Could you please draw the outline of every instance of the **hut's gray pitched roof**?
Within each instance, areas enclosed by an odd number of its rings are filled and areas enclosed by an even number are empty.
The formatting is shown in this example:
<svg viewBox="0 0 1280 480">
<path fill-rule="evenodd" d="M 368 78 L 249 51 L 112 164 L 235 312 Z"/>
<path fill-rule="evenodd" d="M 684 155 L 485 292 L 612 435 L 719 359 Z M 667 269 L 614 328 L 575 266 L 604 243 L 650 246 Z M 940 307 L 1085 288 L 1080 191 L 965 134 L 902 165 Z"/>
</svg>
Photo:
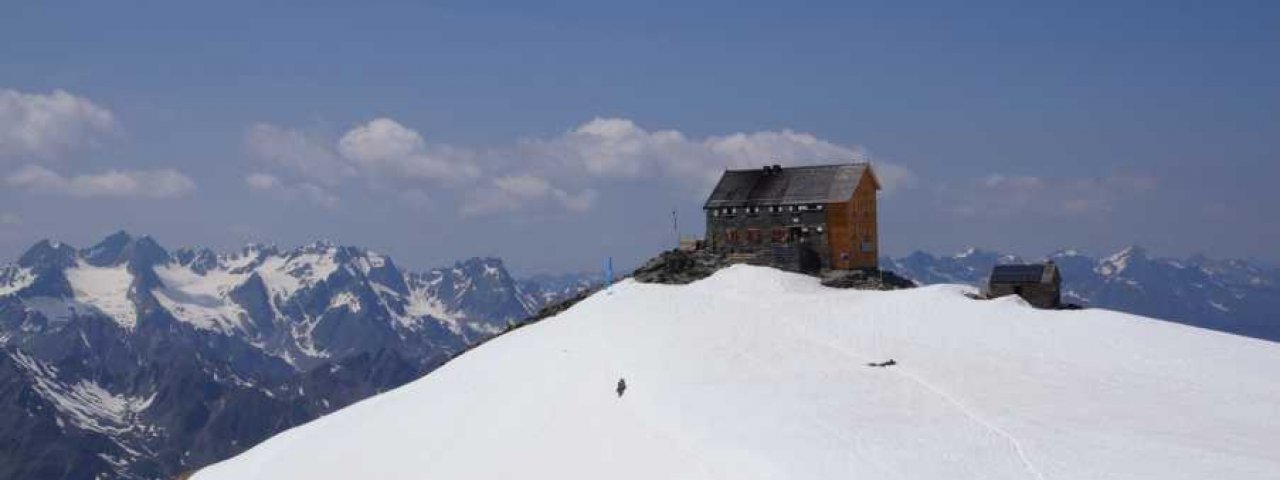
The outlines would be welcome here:
<svg viewBox="0 0 1280 480">
<path fill-rule="evenodd" d="M 705 204 L 704 208 L 762 205 L 779 205 L 844 202 L 851 197 L 864 173 L 871 167 L 865 163 L 851 164 L 791 167 L 776 170 L 757 169 L 747 170 L 726 170 Z"/>
<path fill-rule="evenodd" d="M 1051 263 L 1040 264 L 997 265 L 993 267 L 989 283 L 994 284 L 1005 284 L 1052 283 L 1053 275 L 1056 271 L 1056 266 Z"/>
</svg>

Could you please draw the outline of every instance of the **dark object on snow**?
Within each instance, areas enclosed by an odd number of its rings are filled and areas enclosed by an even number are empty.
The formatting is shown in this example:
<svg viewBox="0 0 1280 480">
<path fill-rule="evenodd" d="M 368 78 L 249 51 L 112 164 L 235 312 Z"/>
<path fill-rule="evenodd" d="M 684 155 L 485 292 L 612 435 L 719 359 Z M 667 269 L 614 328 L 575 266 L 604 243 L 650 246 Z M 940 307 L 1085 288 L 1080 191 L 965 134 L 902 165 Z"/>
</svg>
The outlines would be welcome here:
<svg viewBox="0 0 1280 480">
<path fill-rule="evenodd" d="M 896 361 L 894 359 L 890 359 L 883 362 L 876 362 L 868 363 L 867 366 L 872 367 L 877 367 L 882 368 L 896 365 Z"/>
<path fill-rule="evenodd" d="M 1035 308 L 1053 309 L 1061 307 L 1061 275 L 1058 268 L 1051 260 L 1042 264 L 998 265 L 993 267 L 988 283 L 986 297 L 995 298 L 1011 295 L 1018 295 Z"/>
<path fill-rule="evenodd" d="M 617 394 L 619 398 L 623 395 L 627 387 L 625 380 L 620 378 L 617 385 L 616 390 Z"/>
</svg>

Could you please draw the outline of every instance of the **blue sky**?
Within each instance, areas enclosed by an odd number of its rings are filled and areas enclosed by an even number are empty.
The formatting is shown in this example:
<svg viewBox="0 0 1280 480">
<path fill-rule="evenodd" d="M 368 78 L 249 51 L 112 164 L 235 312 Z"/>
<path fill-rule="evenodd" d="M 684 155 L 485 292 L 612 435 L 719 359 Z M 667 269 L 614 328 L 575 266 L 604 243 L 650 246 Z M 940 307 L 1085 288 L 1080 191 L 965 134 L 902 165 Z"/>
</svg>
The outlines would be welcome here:
<svg viewBox="0 0 1280 480">
<path fill-rule="evenodd" d="M 699 203 L 722 168 L 869 159 L 888 180 L 881 215 L 883 249 L 894 255 L 918 249 L 946 252 L 977 246 L 1033 255 L 1068 246 L 1102 254 L 1136 242 L 1163 256 L 1193 253 L 1280 261 L 1276 181 L 1280 176 L 1280 5 L 1273 2 L 1075 2 L 1009 2 L 709 2 L 637 3 L 415 3 L 225 2 L 210 5 L 17 2 L 0 19 L 0 256 L 14 258 L 37 238 L 53 237 L 84 246 L 118 227 L 155 235 L 165 244 L 231 248 L 250 240 L 292 245 L 320 238 L 387 251 L 408 266 L 425 267 L 472 255 L 497 255 L 524 272 L 593 269 L 606 254 L 630 265 L 671 244 L 670 210 L 679 209 L 686 234 L 701 229 Z"/>
</svg>

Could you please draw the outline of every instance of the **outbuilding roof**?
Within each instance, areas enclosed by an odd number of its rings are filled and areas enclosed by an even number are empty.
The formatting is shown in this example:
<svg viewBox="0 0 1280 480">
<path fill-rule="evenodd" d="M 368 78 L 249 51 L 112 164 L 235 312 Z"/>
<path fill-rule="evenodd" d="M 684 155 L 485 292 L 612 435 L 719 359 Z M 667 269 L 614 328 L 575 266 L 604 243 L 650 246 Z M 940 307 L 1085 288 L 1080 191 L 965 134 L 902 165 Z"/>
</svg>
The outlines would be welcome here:
<svg viewBox="0 0 1280 480">
<path fill-rule="evenodd" d="M 1057 267 L 1051 264 L 1034 264 L 998 265 L 993 267 L 990 278 L 989 283 L 994 284 L 1027 283 L 1051 283 Z"/>
<path fill-rule="evenodd" d="M 864 173 L 871 173 L 869 163 L 789 167 L 785 168 L 764 167 L 760 169 L 742 170 L 726 170 L 705 204 L 704 208 L 763 205 L 784 205 L 845 202 L 851 198 Z"/>
</svg>

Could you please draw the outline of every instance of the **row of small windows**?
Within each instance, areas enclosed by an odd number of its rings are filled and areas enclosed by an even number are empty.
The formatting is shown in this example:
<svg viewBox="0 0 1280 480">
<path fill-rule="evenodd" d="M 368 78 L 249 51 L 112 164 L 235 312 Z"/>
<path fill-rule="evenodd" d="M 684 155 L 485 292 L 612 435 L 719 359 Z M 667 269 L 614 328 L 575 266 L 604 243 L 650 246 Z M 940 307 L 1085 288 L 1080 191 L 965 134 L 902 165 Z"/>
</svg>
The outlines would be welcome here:
<svg viewBox="0 0 1280 480">
<path fill-rule="evenodd" d="M 806 205 L 788 205 L 782 206 L 778 205 L 761 207 L 762 206 L 740 207 L 726 207 L 711 209 L 712 216 L 726 216 L 744 213 L 748 214 L 771 213 L 805 212 L 806 211 L 823 211 L 825 206 L 821 204 L 810 204 Z"/>
<path fill-rule="evenodd" d="M 771 243 L 782 244 L 798 240 L 796 234 L 805 235 L 812 233 L 822 234 L 825 230 L 823 226 L 796 228 L 794 232 L 786 228 L 775 228 L 770 230 L 754 229 L 739 230 L 735 229 L 725 229 L 720 238 L 731 244 L 765 244 L 765 233 L 769 234 Z"/>
</svg>

